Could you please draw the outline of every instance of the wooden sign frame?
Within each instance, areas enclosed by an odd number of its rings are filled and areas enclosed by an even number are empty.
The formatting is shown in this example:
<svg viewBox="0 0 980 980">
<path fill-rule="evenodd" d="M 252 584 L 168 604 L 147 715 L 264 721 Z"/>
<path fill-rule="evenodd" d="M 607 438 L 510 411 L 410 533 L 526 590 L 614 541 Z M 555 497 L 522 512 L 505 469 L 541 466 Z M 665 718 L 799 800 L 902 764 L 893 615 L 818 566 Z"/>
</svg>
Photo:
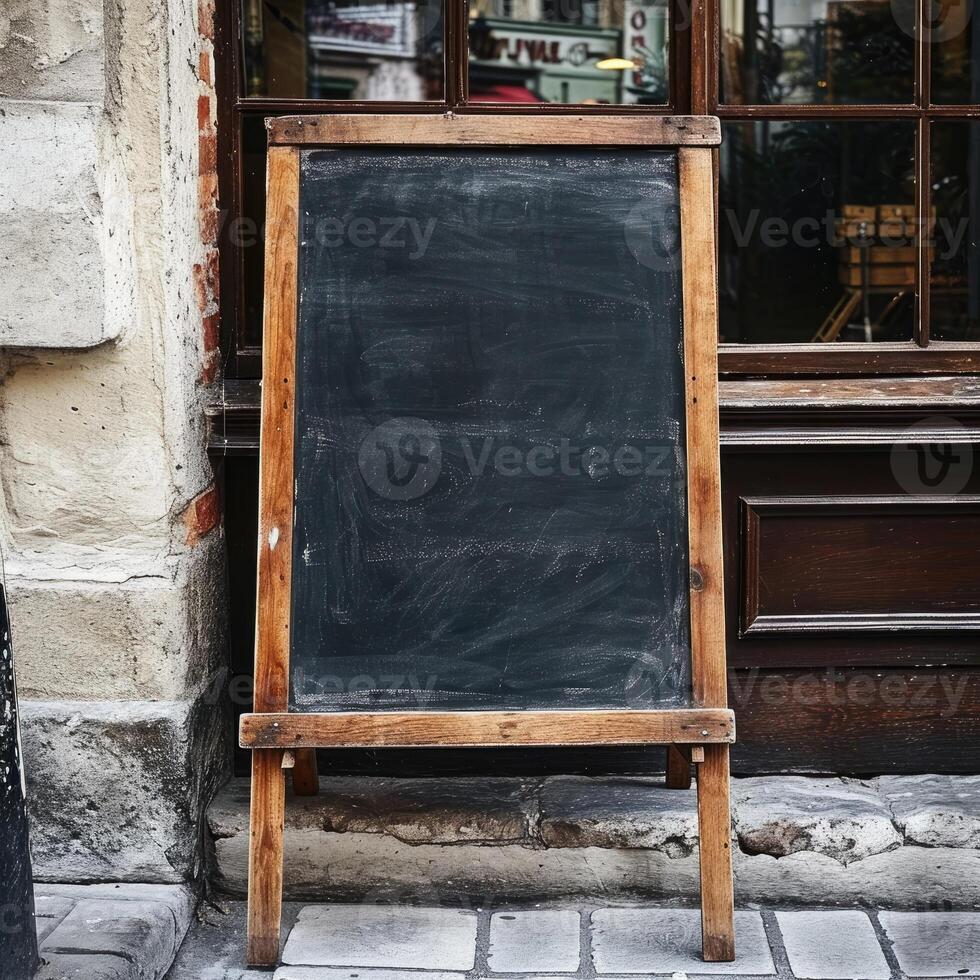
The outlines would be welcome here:
<svg viewBox="0 0 980 980">
<path fill-rule="evenodd" d="M 252 749 L 247 958 L 250 965 L 274 965 L 279 957 L 286 769 L 292 769 L 296 793 L 316 793 L 315 747 L 541 746 L 659 744 L 668 746 L 668 786 L 689 787 L 692 762 L 696 767 L 700 852 L 703 956 L 708 962 L 734 959 L 734 926 L 729 789 L 729 745 L 735 739 L 734 716 L 727 703 L 717 384 L 717 297 L 712 149 L 720 143 L 720 123 L 713 117 L 653 116 L 444 115 L 326 115 L 277 118 L 269 121 L 257 616 L 254 710 L 240 718 L 240 745 Z M 302 148 L 348 146 L 545 146 L 640 147 L 676 149 L 678 157 L 682 275 L 689 540 L 692 680 L 694 708 L 659 710 L 442 711 L 301 713 L 288 711 L 293 500 L 300 156 Z"/>
</svg>

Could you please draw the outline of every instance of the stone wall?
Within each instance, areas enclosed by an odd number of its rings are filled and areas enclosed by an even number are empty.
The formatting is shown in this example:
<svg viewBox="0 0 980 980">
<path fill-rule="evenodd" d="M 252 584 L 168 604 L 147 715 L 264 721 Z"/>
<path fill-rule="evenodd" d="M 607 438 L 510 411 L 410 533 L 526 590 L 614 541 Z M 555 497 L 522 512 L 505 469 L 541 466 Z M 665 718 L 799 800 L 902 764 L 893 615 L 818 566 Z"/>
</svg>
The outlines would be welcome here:
<svg viewBox="0 0 980 980">
<path fill-rule="evenodd" d="M 225 660 L 224 548 L 213 476 L 205 451 L 203 406 L 216 373 L 216 204 L 210 8 L 181 0 L 13 0 L 0 11 L 0 208 L 7 236 L 0 254 L 0 545 L 4 554 L 23 716 L 25 761 L 32 795 L 36 876 L 49 881 L 117 880 L 178 883 L 200 868 L 201 811 L 226 766 L 228 747 L 217 672 Z"/>
</svg>

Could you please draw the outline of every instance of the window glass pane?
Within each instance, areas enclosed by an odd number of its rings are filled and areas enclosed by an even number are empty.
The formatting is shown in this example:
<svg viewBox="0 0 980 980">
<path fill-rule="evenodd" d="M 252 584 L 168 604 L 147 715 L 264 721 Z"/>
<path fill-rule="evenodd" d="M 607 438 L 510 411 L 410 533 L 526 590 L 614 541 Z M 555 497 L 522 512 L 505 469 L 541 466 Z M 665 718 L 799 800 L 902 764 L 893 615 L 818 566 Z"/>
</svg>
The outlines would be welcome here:
<svg viewBox="0 0 980 980">
<path fill-rule="evenodd" d="M 932 42 L 932 99 L 933 103 L 980 104 L 980 15 L 973 16 L 974 4 L 967 0 L 954 0 L 954 2 L 938 4 L 933 8 L 936 14 L 929 36 Z"/>
<path fill-rule="evenodd" d="M 362 2 L 317 0 L 279 0 L 275 4 L 254 0 L 243 0 L 243 37 L 246 95 L 279 98 L 418 101 L 443 98 L 443 32 L 441 0 L 387 0 Z"/>
<path fill-rule="evenodd" d="M 470 51 L 469 78 L 470 102 L 602 104 L 666 104 L 668 100 L 668 0 L 471 0 L 469 31 Z"/>
<path fill-rule="evenodd" d="M 721 72 L 722 101 L 731 104 L 781 104 L 912 103 L 914 95 L 914 50 L 915 0 L 721 0 L 722 57 Z"/>
<path fill-rule="evenodd" d="M 241 346 L 258 348 L 262 345 L 264 266 L 264 246 L 262 236 L 265 215 L 266 161 L 267 142 L 264 115 L 245 115 L 242 120 L 241 143 L 242 175 L 241 179 L 242 199 L 242 215 L 225 228 L 231 244 L 238 252 L 240 264 L 242 302 L 240 340 Z"/>
<path fill-rule="evenodd" d="M 932 267 L 930 336 L 938 340 L 980 341 L 980 251 L 977 246 L 980 235 L 980 122 L 942 121 L 932 125 L 933 206 L 936 212 L 935 255 Z"/>
<path fill-rule="evenodd" d="M 721 339 L 726 342 L 758 343 L 910 340 L 915 307 L 914 164 L 915 123 L 909 120 L 829 122 L 771 121 L 727 123 L 721 153 L 720 218 Z"/>
</svg>

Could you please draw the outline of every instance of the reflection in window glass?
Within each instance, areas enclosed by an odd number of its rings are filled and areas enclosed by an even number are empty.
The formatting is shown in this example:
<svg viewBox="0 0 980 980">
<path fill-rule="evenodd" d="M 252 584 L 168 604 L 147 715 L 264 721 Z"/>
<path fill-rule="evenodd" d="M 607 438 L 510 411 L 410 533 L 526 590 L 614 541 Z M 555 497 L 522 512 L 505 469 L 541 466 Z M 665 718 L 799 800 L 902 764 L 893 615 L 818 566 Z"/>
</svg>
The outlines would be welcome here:
<svg viewBox="0 0 980 980">
<path fill-rule="evenodd" d="M 729 104 L 781 104 L 912 103 L 914 90 L 914 56 L 915 0 L 721 0 L 722 52 L 721 77 L 722 101 Z"/>
<path fill-rule="evenodd" d="M 965 104 L 980 104 L 980 15 L 973 16 L 973 4 L 968 0 L 954 0 L 954 2 L 936 4 L 933 9 L 935 14 L 930 33 L 933 71 L 932 90 L 932 101 L 936 103 Z"/>
<path fill-rule="evenodd" d="M 247 114 L 242 120 L 241 143 L 242 177 L 242 216 L 228 223 L 222 230 L 239 253 L 241 276 L 242 321 L 241 338 L 243 346 L 259 348 L 262 344 L 263 324 L 264 249 L 262 236 L 266 199 L 266 162 L 267 142 L 264 116 Z"/>
<path fill-rule="evenodd" d="M 243 36 L 246 95 L 279 98 L 415 101 L 441 99 L 443 94 L 443 32 L 441 0 L 383 0 L 376 2 L 313 0 L 243 0 Z"/>
<path fill-rule="evenodd" d="M 933 175 L 932 198 L 936 216 L 931 284 L 931 315 L 930 336 L 935 339 L 954 341 L 980 341 L 980 251 L 977 246 L 980 235 L 980 122 L 942 121 L 932 125 L 932 159 Z"/>
<path fill-rule="evenodd" d="M 757 343 L 861 342 L 911 339 L 915 304 L 914 121 L 809 122 L 789 121 L 737 122 L 726 124 L 721 156 L 720 241 L 721 339 L 726 342 Z"/>
<path fill-rule="evenodd" d="M 668 100 L 668 0 L 470 0 L 470 34 L 469 85 L 471 102 L 596 104 L 666 104 Z"/>
</svg>

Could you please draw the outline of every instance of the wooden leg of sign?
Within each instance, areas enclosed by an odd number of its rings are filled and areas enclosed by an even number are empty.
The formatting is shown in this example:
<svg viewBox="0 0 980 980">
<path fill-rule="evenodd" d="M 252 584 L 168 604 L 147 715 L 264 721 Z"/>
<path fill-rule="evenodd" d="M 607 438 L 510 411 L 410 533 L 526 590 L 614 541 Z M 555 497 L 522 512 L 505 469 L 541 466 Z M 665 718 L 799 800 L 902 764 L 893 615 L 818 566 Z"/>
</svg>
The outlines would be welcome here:
<svg viewBox="0 0 980 980">
<path fill-rule="evenodd" d="M 690 751 L 689 747 L 681 745 L 668 745 L 667 753 L 666 787 L 672 789 L 690 789 L 692 780 Z"/>
<path fill-rule="evenodd" d="M 319 783 L 316 750 L 311 748 L 295 749 L 295 764 L 292 771 L 292 785 L 294 796 L 316 796 L 319 791 Z"/>
<path fill-rule="evenodd" d="M 699 828 L 703 959 L 709 962 L 735 960 L 733 879 L 732 872 L 729 759 L 729 746 L 725 744 L 708 744 L 703 747 L 704 759 L 697 767 L 697 789 Z"/>
<path fill-rule="evenodd" d="M 282 898 L 284 814 L 285 808 L 285 774 L 282 768 L 283 751 L 275 749 L 254 749 L 252 754 L 247 937 L 247 963 L 252 966 L 274 966 L 278 963 Z"/>
</svg>

